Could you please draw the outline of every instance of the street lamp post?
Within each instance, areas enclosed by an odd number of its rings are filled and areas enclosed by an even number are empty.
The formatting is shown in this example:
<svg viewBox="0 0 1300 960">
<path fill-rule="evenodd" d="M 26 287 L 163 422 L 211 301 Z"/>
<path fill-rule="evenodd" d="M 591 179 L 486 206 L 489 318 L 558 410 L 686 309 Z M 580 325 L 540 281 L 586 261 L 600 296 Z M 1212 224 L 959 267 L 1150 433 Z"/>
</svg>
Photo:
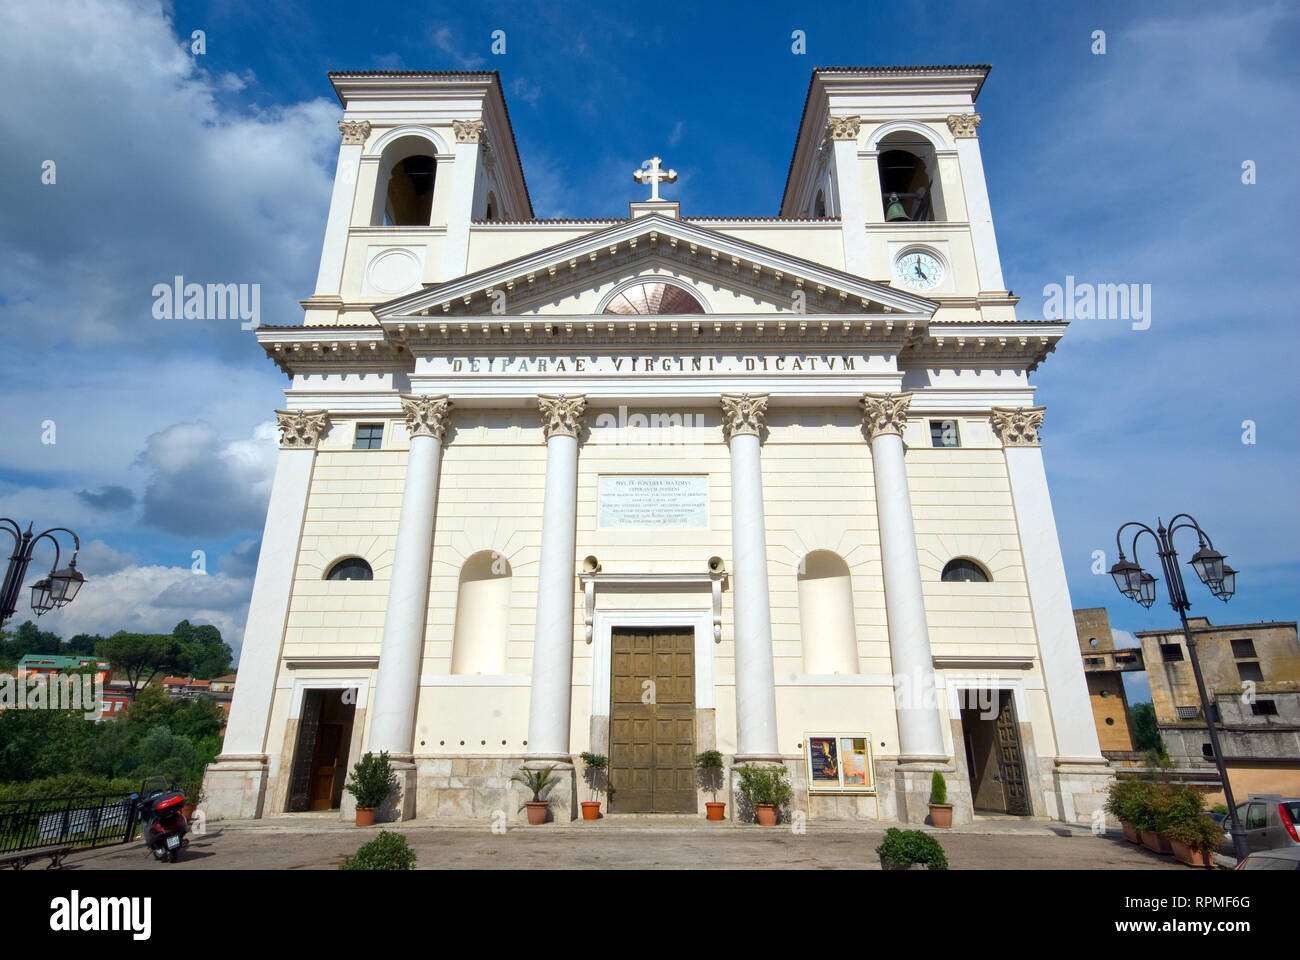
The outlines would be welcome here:
<svg viewBox="0 0 1300 960">
<path fill-rule="evenodd" d="M 1190 606 L 1173 542 L 1173 534 L 1182 529 L 1196 530 L 1199 548 L 1190 561 L 1199 578 L 1217 598 L 1227 603 L 1235 591 L 1235 570 L 1224 563 L 1224 556 L 1214 549 L 1211 539 L 1189 514 L 1178 514 L 1167 527 L 1158 519 L 1156 530 L 1135 520 L 1125 523 L 1117 531 L 1118 562 L 1109 571 L 1122 594 L 1148 608 L 1154 603 L 1156 579 L 1137 563 L 1137 544 L 1143 533 L 1150 534 L 1155 541 L 1172 608 L 1178 612 L 1210 738 L 1212 752 L 1228 806 L 1234 852 L 1239 862 L 1247 855 L 1245 834 L 1238 816 L 1212 711 L 1186 613 Z M 1138 527 L 1131 542 L 1132 560 L 1126 559 L 1121 540 L 1128 527 Z"/>
<path fill-rule="evenodd" d="M 31 524 L 24 533 L 18 523 L 8 518 L 0 518 L 0 528 L 14 538 L 14 551 L 10 558 L 0 590 L 0 627 L 16 612 L 18 597 L 36 545 L 45 538 L 54 544 L 55 558 L 49 574 L 32 585 L 31 605 L 38 617 L 52 609 L 65 606 L 73 600 L 86 580 L 76 568 L 76 555 L 80 547 L 79 540 L 75 533 L 67 528 L 55 527 L 33 536 Z M 74 551 L 67 567 L 59 569 L 60 547 L 54 534 L 59 532 L 67 533 L 74 540 Z"/>
</svg>

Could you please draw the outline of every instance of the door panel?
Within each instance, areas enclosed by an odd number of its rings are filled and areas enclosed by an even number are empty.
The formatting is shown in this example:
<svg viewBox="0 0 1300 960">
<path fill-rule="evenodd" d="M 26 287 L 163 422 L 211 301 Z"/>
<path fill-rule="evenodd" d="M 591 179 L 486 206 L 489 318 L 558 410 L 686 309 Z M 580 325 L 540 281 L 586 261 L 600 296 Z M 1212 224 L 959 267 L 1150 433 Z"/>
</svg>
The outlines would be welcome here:
<svg viewBox="0 0 1300 960">
<path fill-rule="evenodd" d="M 999 766 L 1006 803 L 1006 813 L 1018 815 L 1030 815 L 1023 758 L 1023 752 L 1015 708 L 1014 698 L 1011 692 L 1003 690 L 999 693 L 1000 707 L 996 723 L 999 752 Z"/>
<path fill-rule="evenodd" d="M 611 748 L 609 809 L 613 812 L 694 812 L 696 808 L 694 753 L 694 661 L 693 632 L 688 628 L 658 628 L 654 629 L 615 629 L 612 636 L 611 677 Z"/>
</svg>

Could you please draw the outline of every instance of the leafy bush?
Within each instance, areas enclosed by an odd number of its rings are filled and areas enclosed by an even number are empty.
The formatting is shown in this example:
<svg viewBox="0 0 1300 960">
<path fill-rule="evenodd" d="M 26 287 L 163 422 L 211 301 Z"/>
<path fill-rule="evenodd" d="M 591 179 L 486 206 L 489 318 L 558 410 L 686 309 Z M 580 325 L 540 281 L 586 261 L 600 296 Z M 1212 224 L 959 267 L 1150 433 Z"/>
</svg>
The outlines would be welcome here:
<svg viewBox="0 0 1300 960">
<path fill-rule="evenodd" d="M 42 799 L 75 796 L 119 795 L 125 798 L 140 788 L 140 780 L 131 778 L 112 779 L 81 774 L 64 774 L 58 776 L 18 783 L 0 784 L 0 801 Z"/>
<path fill-rule="evenodd" d="M 1170 827 L 1196 819 L 1207 819 L 1202 816 L 1204 798 L 1200 792 L 1190 786 L 1130 779 L 1118 779 L 1111 785 L 1106 805 L 1107 811 L 1132 825 L 1136 830 L 1166 833 Z"/>
<path fill-rule="evenodd" d="M 932 773 L 931 796 L 930 802 L 937 805 L 946 805 L 947 801 L 946 782 L 941 772 L 937 770 Z"/>
<path fill-rule="evenodd" d="M 761 767 L 746 764 L 739 767 L 739 789 L 753 806 L 770 805 L 780 808 L 786 804 L 792 795 L 792 788 L 789 782 L 787 769 L 783 766 Z"/>
<path fill-rule="evenodd" d="M 699 772 L 700 781 L 701 785 L 710 790 L 713 798 L 713 802 L 717 803 L 717 792 L 721 784 L 724 761 L 722 754 L 716 750 L 707 750 L 702 752 L 695 757 L 695 764 Z"/>
<path fill-rule="evenodd" d="M 1212 852 L 1224 842 L 1224 829 L 1208 816 L 1200 815 L 1169 825 L 1163 833 L 1168 839 L 1180 842 L 1197 851 Z"/>
<path fill-rule="evenodd" d="M 553 777 L 554 766 L 550 767 L 533 769 L 523 768 L 515 773 L 511 779 L 522 784 L 532 792 L 531 802 L 542 802 L 541 793 L 543 789 L 558 778 Z"/>
<path fill-rule="evenodd" d="M 360 848 L 340 866 L 340 870 L 415 870 L 416 856 L 403 835 L 381 830 L 377 837 Z"/>
<path fill-rule="evenodd" d="M 1110 785 L 1105 806 L 1106 811 L 1121 820 L 1135 826 L 1142 809 L 1154 787 L 1151 783 L 1129 777 L 1118 777 Z"/>
<path fill-rule="evenodd" d="M 922 864 L 933 870 L 948 870 L 948 863 L 940 843 L 928 834 L 918 830 L 903 831 L 896 828 L 888 828 L 882 842 L 875 851 L 883 861 L 901 867 L 908 867 L 914 864 Z"/>
<path fill-rule="evenodd" d="M 367 752 L 354 766 L 350 777 L 344 788 L 355 798 L 358 809 L 378 808 L 386 800 L 389 794 L 397 785 L 397 776 L 391 769 L 388 752 L 384 751 L 377 756 L 372 752 Z"/>
</svg>

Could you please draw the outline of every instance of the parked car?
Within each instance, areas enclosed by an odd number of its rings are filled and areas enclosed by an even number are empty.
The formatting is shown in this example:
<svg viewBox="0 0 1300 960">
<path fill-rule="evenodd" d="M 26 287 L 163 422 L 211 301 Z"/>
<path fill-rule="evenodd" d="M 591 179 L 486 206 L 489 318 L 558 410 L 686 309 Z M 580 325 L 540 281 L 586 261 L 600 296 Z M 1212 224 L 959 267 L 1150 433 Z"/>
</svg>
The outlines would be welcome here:
<svg viewBox="0 0 1300 960">
<path fill-rule="evenodd" d="M 1300 847 L 1290 847 L 1271 850 L 1259 851 L 1251 853 L 1237 865 L 1236 870 L 1284 870 L 1295 871 L 1300 870 Z"/>
<path fill-rule="evenodd" d="M 1279 795 L 1251 794 L 1246 802 L 1238 804 L 1236 812 L 1245 832 L 1248 852 L 1267 851 L 1300 847 L 1300 836 L 1296 827 L 1300 822 L 1300 798 L 1285 798 Z"/>
</svg>

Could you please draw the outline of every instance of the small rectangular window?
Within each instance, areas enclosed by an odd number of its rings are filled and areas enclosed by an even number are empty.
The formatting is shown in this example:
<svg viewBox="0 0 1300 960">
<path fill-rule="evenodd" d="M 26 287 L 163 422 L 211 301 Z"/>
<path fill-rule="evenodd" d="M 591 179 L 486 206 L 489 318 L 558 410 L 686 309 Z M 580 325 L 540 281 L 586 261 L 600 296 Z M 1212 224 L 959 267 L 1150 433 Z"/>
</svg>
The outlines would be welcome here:
<svg viewBox="0 0 1300 960">
<path fill-rule="evenodd" d="M 1242 639 L 1235 639 L 1231 641 L 1233 656 L 1236 658 L 1256 658 L 1257 654 L 1252 639 L 1248 638 Z"/>
<path fill-rule="evenodd" d="M 1251 704 L 1252 714 L 1259 716 L 1277 716 L 1277 709 L 1275 701 L 1271 700 L 1257 700 Z"/>
<path fill-rule="evenodd" d="M 1197 719 L 1200 712 L 1198 707 L 1194 706 L 1179 706 L 1176 708 L 1179 721 L 1189 721 Z"/>
<path fill-rule="evenodd" d="M 357 424 L 354 449 L 362 450 L 367 449 L 379 449 L 382 445 L 384 425 L 380 424 Z"/>
<path fill-rule="evenodd" d="M 1236 664 L 1239 676 L 1242 681 L 1254 681 L 1258 682 L 1264 679 L 1258 662 L 1243 661 Z"/>
<path fill-rule="evenodd" d="M 1160 646 L 1162 657 L 1165 662 L 1171 662 L 1182 661 L 1184 658 L 1181 645 L 1177 643 L 1162 643 Z"/>
<path fill-rule="evenodd" d="M 960 446 L 957 421 L 952 419 L 930 421 L 930 430 L 933 447 L 947 447 L 954 448 Z"/>
</svg>

